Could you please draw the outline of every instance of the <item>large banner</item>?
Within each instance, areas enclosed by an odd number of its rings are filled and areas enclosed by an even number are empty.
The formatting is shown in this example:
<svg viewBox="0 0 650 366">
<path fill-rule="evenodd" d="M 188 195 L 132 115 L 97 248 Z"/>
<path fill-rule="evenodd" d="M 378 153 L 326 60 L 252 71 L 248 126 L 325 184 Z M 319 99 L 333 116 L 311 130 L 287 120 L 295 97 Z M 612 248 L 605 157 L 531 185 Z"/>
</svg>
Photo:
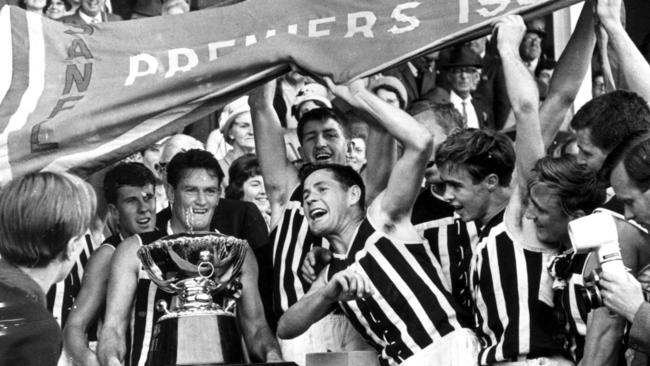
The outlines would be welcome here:
<svg viewBox="0 0 650 366">
<path fill-rule="evenodd" d="M 178 15 L 75 27 L 62 24 L 7 5 L 0 12 L 0 184 L 16 176 L 37 170 L 70 170 L 83 175 L 105 166 L 146 146 L 217 108 L 225 102 L 270 78 L 283 74 L 290 64 L 315 75 L 329 75 L 338 83 L 368 75 L 450 43 L 488 33 L 492 19 L 512 11 L 532 16 L 553 11 L 580 0 L 249 0 L 235 5 Z"/>
</svg>

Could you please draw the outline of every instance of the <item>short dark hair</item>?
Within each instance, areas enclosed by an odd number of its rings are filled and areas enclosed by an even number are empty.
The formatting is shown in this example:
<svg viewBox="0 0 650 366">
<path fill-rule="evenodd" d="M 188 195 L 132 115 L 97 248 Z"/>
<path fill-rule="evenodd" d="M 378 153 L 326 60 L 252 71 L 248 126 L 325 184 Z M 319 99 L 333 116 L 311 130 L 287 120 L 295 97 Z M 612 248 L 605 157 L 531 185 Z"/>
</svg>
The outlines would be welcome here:
<svg viewBox="0 0 650 366">
<path fill-rule="evenodd" d="M 143 187 L 149 184 L 155 187 L 156 181 L 152 172 L 145 166 L 141 163 L 135 162 L 119 163 L 107 172 L 104 179 L 103 187 L 105 198 L 107 203 L 116 204 L 118 196 L 118 191 L 120 187 L 125 186 Z"/>
<path fill-rule="evenodd" d="M 0 192 L 0 256 L 12 264 L 32 268 L 43 268 L 63 253 L 64 259 L 69 259 L 66 254 L 68 242 L 72 239 L 83 235 L 94 226 L 97 208 L 95 191 L 91 186 L 80 178 L 67 173 L 40 172 L 28 174 L 10 181 Z"/>
<path fill-rule="evenodd" d="M 532 175 L 528 182 L 528 195 L 535 184 L 543 184 L 549 187 L 558 195 L 563 212 L 567 215 L 570 215 L 576 211 L 581 210 L 588 214 L 604 203 L 606 196 L 605 188 L 599 181 L 596 173 L 592 171 L 584 164 L 580 164 L 575 156 L 568 155 L 557 157 L 544 157 L 538 160 L 532 170 Z"/>
<path fill-rule="evenodd" d="M 464 167 L 472 178 L 475 184 L 486 178 L 489 174 L 494 174 L 498 177 L 500 186 L 509 186 L 515 164 L 515 154 L 512 142 L 505 134 L 487 129 L 462 129 L 452 134 L 438 146 L 435 156 L 435 161 L 439 168 L 447 164 Z"/>
<path fill-rule="evenodd" d="M 336 164 L 305 164 L 302 168 L 300 172 L 301 185 L 303 186 L 308 176 L 319 170 L 328 170 L 332 173 L 336 181 L 342 184 L 347 189 L 355 185 L 359 187 L 361 191 L 361 197 L 360 195 L 359 205 L 361 209 L 365 209 L 365 199 L 366 189 L 362 177 L 351 167 L 346 165 Z"/>
<path fill-rule="evenodd" d="M 208 151 L 197 149 L 192 149 L 187 151 L 177 153 L 171 160 L 166 167 L 167 175 L 167 183 L 176 188 L 186 170 L 193 169 L 204 169 L 208 171 L 212 171 L 217 178 L 218 178 L 219 186 L 225 177 L 215 157 Z"/>
<path fill-rule="evenodd" d="M 593 99 L 581 107 L 571 121 L 571 127 L 575 130 L 589 129 L 590 136 L 593 144 L 601 150 L 610 151 L 616 147 L 624 139 L 637 131 L 650 129 L 650 109 L 646 101 L 639 95 L 629 91 L 618 90 L 613 92 L 605 94 Z"/>
<path fill-rule="evenodd" d="M 601 181 L 608 183 L 611 173 L 621 161 L 626 172 L 636 187 L 643 192 L 647 191 L 650 187 L 650 130 L 638 132 L 630 136 L 615 148 L 608 156 L 603 165 L 599 174 Z"/>
<path fill-rule="evenodd" d="M 229 199 L 240 200 L 242 199 L 244 194 L 243 189 L 244 183 L 250 178 L 261 175 L 261 170 L 258 159 L 255 154 L 245 154 L 234 160 L 229 169 L 229 184 L 225 190 L 225 198 Z"/>
<path fill-rule="evenodd" d="M 344 127 L 345 121 L 344 117 L 334 110 L 330 108 L 325 107 L 321 108 L 316 108 L 306 112 L 298 119 L 297 130 L 297 135 L 300 142 L 302 145 L 304 134 L 304 128 L 307 123 L 313 121 L 317 121 L 324 122 L 330 119 L 336 121 L 339 125 L 345 137 L 347 133 Z"/>
</svg>

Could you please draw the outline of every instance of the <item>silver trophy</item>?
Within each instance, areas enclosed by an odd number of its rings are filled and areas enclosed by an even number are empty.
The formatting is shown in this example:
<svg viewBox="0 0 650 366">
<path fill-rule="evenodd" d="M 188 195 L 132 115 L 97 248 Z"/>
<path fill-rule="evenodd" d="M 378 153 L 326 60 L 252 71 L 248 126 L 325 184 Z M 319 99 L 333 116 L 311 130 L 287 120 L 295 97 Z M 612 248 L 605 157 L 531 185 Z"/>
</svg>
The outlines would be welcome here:
<svg viewBox="0 0 650 366">
<path fill-rule="evenodd" d="M 241 284 L 239 279 L 247 248 L 246 241 L 212 232 L 199 232 L 170 235 L 138 249 L 137 254 L 151 280 L 164 291 L 175 294 L 169 306 L 164 300 L 156 304 L 157 311 L 165 312 L 156 323 L 147 364 L 152 366 L 239 363 L 243 361 L 240 337 L 236 319 L 236 301 L 241 293 Z"/>
</svg>

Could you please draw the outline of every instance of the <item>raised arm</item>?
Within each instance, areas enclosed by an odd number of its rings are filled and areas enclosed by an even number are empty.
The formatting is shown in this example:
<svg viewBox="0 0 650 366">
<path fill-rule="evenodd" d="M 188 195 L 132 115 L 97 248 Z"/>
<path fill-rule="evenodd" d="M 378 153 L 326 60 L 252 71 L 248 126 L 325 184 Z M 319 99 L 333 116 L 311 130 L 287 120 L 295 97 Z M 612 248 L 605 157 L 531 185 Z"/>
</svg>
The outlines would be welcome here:
<svg viewBox="0 0 650 366">
<path fill-rule="evenodd" d="M 260 360 L 267 362 L 282 361 L 280 348 L 278 343 L 271 331 L 265 318 L 264 310 L 258 289 L 258 267 L 257 262 L 252 250 L 248 250 L 244 262 L 242 270 L 241 280 L 243 291 L 238 303 L 239 319 L 243 335 L 248 349 Z"/>
<path fill-rule="evenodd" d="M 115 366 L 124 364 L 126 353 L 126 332 L 130 317 L 132 305 L 136 291 L 140 264 L 136 254 L 140 245 L 138 237 L 132 236 L 119 245 L 115 252 L 112 260 L 106 298 L 106 307 L 104 323 L 99 340 L 97 354 L 101 366 Z"/>
<path fill-rule="evenodd" d="M 542 124 L 542 134 L 545 148 L 550 145 L 562 124 L 567 113 L 574 101 L 591 63 L 592 56 L 596 40 L 594 29 L 592 1 L 588 0 L 584 3 L 583 8 L 575 28 L 568 43 L 559 59 L 551 80 L 547 97 L 540 109 L 540 120 Z"/>
<path fill-rule="evenodd" d="M 275 80 L 259 87 L 251 92 L 248 102 L 251 108 L 251 112 L 256 149 L 256 153 L 258 157 L 264 180 L 266 192 L 269 198 L 272 210 L 272 218 L 276 219 L 289 198 L 291 191 L 299 182 L 297 172 L 286 156 L 284 137 L 284 131 L 273 105 L 273 100 L 275 92 Z"/>
<path fill-rule="evenodd" d="M 605 29 L 609 38 L 609 42 L 617 57 L 625 84 L 629 90 L 633 91 L 641 95 L 646 101 L 650 100 L 650 66 L 626 32 L 621 22 L 621 0 L 598 0 L 597 5 L 597 13 L 602 25 Z"/>
<path fill-rule="evenodd" d="M 380 205 L 382 211 L 387 215 L 387 219 L 393 222 L 406 220 L 410 221 L 411 209 L 419 191 L 426 165 L 431 153 L 432 145 L 432 136 L 428 130 L 405 112 L 386 103 L 366 89 L 361 80 L 354 81 L 348 86 L 335 86 L 330 79 L 326 79 L 334 94 L 345 100 L 353 106 L 369 114 L 397 140 L 403 147 L 403 153 L 394 166 L 388 181 L 386 190 L 377 198 L 381 201 L 374 203 Z"/>
<path fill-rule="evenodd" d="M 539 101 L 538 90 L 532 75 L 523 63 L 519 53 L 519 46 L 526 30 L 523 20 L 520 16 L 510 15 L 502 18 L 496 23 L 495 28 L 497 40 L 497 47 L 502 61 L 508 95 L 516 121 L 516 130 L 517 134 L 515 147 L 517 166 L 517 183 L 522 191 L 525 187 L 532 168 L 537 160 L 544 156 L 544 147 L 541 136 L 538 108 Z"/>
<path fill-rule="evenodd" d="M 74 306 L 67 319 L 64 331 L 64 345 L 66 350 L 76 364 L 87 366 L 100 365 L 96 355 L 88 346 L 87 332 L 89 327 L 97 320 L 99 313 L 102 309 L 106 299 L 106 290 L 111 260 L 114 250 L 111 246 L 103 245 L 93 253 L 86 267 L 81 289 L 75 301 Z"/>
</svg>

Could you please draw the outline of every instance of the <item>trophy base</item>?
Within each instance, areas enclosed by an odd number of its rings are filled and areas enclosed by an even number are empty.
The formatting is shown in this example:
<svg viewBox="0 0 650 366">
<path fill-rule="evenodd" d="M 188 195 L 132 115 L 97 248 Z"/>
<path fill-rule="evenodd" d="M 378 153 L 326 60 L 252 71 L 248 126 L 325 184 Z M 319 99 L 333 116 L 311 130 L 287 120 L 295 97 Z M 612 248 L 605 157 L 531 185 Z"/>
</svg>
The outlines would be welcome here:
<svg viewBox="0 0 650 366">
<path fill-rule="evenodd" d="M 172 313 L 158 321 L 154 328 L 153 339 L 146 366 L 167 366 L 225 364 L 235 364 L 243 362 L 243 357 L 241 339 L 235 315 L 214 311 L 193 311 L 189 312 Z"/>
</svg>

